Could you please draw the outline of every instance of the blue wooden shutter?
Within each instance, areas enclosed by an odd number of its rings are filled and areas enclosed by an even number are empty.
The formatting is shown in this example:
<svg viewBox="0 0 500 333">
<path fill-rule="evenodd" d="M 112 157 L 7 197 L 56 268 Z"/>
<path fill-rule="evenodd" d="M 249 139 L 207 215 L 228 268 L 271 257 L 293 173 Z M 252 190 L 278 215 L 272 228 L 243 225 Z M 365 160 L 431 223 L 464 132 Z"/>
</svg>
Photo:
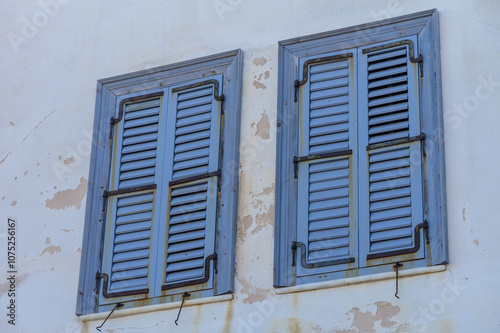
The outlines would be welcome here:
<svg viewBox="0 0 500 333">
<path fill-rule="evenodd" d="M 110 190 L 105 193 L 108 205 L 106 237 L 103 264 L 103 273 L 108 274 L 103 285 L 103 294 L 105 299 L 101 300 L 100 304 L 110 303 L 110 298 L 128 296 L 139 294 L 147 294 L 149 290 L 151 245 L 152 240 L 151 231 L 154 218 L 155 202 L 155 177 L 159 119 L 161 99 L 157 93 L 153 99 L 142 96 L 126 99 L 121 102 L 118 119 L 112 119 L 112 123 L 119 123 L 115 127 L 110 183 Z"/>
<path fill-rule="evenodd" d="M 419 65 L 414 57 L 416 41 L 410 40 L 400 40 L 393 43 L 373 46 L 360 50 L 360 112 L 360 149 L 365 149 L 367 153 L 360 156 L 360 177 L 361 239 L 365 242 L 362 246 L 361 259 L 367 261 L 367 266 L 387 262 L 377 259 L 392 257 L 394 262 L 421 258 L 425 255 L 420 230 L 424 226 L 423 215 L 423 188 L 422 175 L 421 132 L 419 108 Z"/>
<path fill-rule="evenodd" d="M 298 206 L 297 240 L 293 246 L 296 252 L 297 277 L 354 267 L 356 253 L 355 242 L 356 237 L 355 220 L 355 184 L 354 173 L 356 161 L 351 149 L 356 147 L 356 134 L 354 114 L 355 110 L 355 87 L 353 74 L 354 70 L 353 53 L 333 55 L 319 59 L 309 59 L 304 62 L 304 78 L 298 84 L 305 84 L 300 89 L 299 102 L 299 154 L 294 161 L 297 170 L 298 192 Z"/>
<path fill-rule="evenodd" d="M 215 236 L 218 199 L 219 159 L 219 149 L 221 114 L 219 83 L 217 80 L 209 80 L 174 88 L 171 107 L 173 111 L 170 117 L 171 146 L 166 156 L 171 156 L 171 174 L 169 178 L 169 197 L 165 278 L 162 290 L 174 289 L 191 285 L 196 289 L 210 289 L 213 282 L 213 273 L 210 269 L 210 259 L 214 262 L 213 267 L 216 267 Z"/>
</svg>

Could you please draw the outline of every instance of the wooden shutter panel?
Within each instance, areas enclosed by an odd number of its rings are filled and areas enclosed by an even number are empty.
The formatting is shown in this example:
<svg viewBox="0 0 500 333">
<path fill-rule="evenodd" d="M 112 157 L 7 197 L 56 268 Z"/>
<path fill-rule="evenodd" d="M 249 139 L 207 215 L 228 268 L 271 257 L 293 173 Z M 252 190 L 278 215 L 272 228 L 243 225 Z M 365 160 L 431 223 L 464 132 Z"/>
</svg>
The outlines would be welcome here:
<svg viewBox="0 0 500 333">
<path fill-rule="evenodd" d="M 359 202 L 368 202 L 365 209 L 367 224 L 363 227 L 366 238 L 366 260 L 390 257 L 394 257 L 394 261 L 423 258 L 424 254 L 418 232 L 423 222 L 423 197 L 422 167 L 419 104 L 418 64 L 412 63 L 415 42 L 408 40 L 377 46 L 363 50 L 362 65 L 366 78 L 359 81 L 365 86 L 364 101 L 366 108 L 360 107 L 360 125 L 366 127 L 368 132 L 360 141 L 360 145 L 366 145 L 367 153 L 363 158 L 367 166 L 365 189 L 367 197 Z M 411 253 L 411 257 L 400 257 Z"/>
<path fill-rule="evenodd" d="M 108 201 L 108 227 L 106 233 L 106 242 L 107 246 L 104 251 L 103 272 L 109 275 L 103 286 L 103 295 L 107 298 L 149 293 L 148 282 L 150 273 L 149 264 L 150 259 L 151 235 L 155 205 L 155 176 L 159 117 L 161 98 L 149 98 L 140 96 L 124 100 L 120 108 L 120 119 L 113 120 L 119 124 L 115 126 L 115 137 L 110 187 L 111 190 L 104 194 Z"/>
<path fill-rule="evenodd" d="M 354 111 L 354 105 L 353 62 L 352 54 L 331 56 L 331 61 L 320 61 L 313 59 L 305 62 L 305 84 L 300 93 L 299 157 L 294 158 L 298 172 L 298 217 L 297 240 L 294 244 L 297 261 L 297 277 L 346 268 L 346 264 L 354 262 L 355 249 L 353 240 L 356 236 L 353 220 L 355 216 L 354 207 L 354 182 L 352 178 L 354 165 L 351 147 L 356 145 L 355 122 L 350 120 Z"/>
<path fill-rule="evenodd" d="M 220 122 L 221 111 L 218 93 L 218 81 L 212 80 L 173 89 L 173 107 L 175 111 L 171 127 L 173 140 L 170 156 L 173 156 L 170 189 L 168 220 L 166 269 L 165 280 L 162 290 L 172 289 L 188 285 L 196 285 L 200 284 L 199 288 L 209 288 L 214 275 L 209 271 L 210 265 L 209 260 L 214 259 L 214 268 L 216 263 L 215 246 L 215 236 L 218 196 Z M 200 285 L 208 281 L 206 285 Z"/>
</svg>

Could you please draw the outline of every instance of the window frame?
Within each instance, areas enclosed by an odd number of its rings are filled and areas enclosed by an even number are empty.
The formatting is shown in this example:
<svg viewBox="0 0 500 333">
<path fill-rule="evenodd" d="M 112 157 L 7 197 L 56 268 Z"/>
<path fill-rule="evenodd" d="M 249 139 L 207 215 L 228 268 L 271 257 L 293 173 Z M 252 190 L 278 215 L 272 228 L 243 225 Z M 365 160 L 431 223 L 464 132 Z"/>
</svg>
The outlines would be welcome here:
<svg viewBox="0 0 500 333">
<path fill-rule="evenodd" d="M 361 275 L 392 270 L 389 265 L 376 268 L 369 267 L 324 275 L 321 280 L 317 278 L 299 281 L 292 266 L 293 259 L 292 242 L 296 240 L 297 211 L 296 206 L 298 194 L 294 172 L 293 157 L 298 153 L 298 103 L 295 103 L 296 94 L 294 82 L 301 79 L 303 58 L 319 57 L 325 54 L 408 37 L 416 36 L 423 59 L 420 99 L 420 111 L 422 130 L 426 136 L 424 144 L 425 155 L 423 167 L 424 219 L 429 221 L 429 242 L 426 246 L 425 266 L 429 266 L 448 263 L 444 153 L 443 117 L 442 108 L 439 27 L 437 10 L 434 9 L 408 15 L 312 35 L 290 39 L 279 42 L 278 115 L 276 182 L 275 240 L 274 267 L 274 287 L 286 287 L 311 282 Z M 297 253 L 296 261 L 300 260 Z"/>
<path fill-rule="evenodd" d="M 234 277 L 239 159 L 239 144 L 240 114 L 243 65 L 243 52 L 239 49 L 168 65 L 103 79 L 97 82 L 97 88 L 88 187 L 79 281 L 76 314 L 81 315 L 105 311 L 106 307 L 99 306 L 98 301 L 102 282 L 96 279 L 96 274 L 101 268 L 104 243 L 103 204 L 103 191 L 108 189 L 113 143 L 111 139 L 112 131 L 109 119 L 118 117 L 116 112 L 121 96 L 138 94 L 155 89 L 170 87 L 216 75 L 223 75 L 223 88 L 224 96 L 222 118 L 223 133 L 220 139 L 223 151 L 220 157 L 221 182 L 220 199 L 218 207 L 216 228 L 217 274 L 214 282 L 213 291 L 210 296 L 230 293 L 234 292 Z M 181 300 L 182 294 L 157 298 L 141 299 L 136 305 L 133 300 L 127 307 L 171 302 Z M 115 304 L 111 304 L 107 307 L 112 308 Z M 192 295 L 204 297 L 208 295 Z"/>
</svg>

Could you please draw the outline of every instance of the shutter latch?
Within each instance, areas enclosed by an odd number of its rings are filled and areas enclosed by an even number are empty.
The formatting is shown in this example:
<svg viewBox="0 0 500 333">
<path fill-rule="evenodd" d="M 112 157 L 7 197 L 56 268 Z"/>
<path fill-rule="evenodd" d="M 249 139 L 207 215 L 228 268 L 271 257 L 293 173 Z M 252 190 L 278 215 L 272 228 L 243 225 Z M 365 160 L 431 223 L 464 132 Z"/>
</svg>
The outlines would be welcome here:
<svg viewBox="0 0 500 333">
<path fill-rule="evenodd" d="M 343 264 L 355 262 L 355 258 L 353 257 L 344 258 L 310 263 L 307 262 L 306 253 L 306 245 L 301 242 L 292 241 L 292 266 L 296 265 L 295 259 L 297 248 L 300 247 L 301 249 L 301 263 L 302 267 L 307 268 L 315 268 Z"/>
</svg>

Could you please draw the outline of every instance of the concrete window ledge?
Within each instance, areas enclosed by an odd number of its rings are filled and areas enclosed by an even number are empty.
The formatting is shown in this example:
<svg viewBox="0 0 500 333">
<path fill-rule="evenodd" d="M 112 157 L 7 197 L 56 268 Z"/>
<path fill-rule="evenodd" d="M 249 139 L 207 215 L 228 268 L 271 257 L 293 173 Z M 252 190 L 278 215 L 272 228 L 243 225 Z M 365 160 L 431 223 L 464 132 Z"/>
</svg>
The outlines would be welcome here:
<svg viewBox="0 0 500 333">
<path fill-rule="evenodd" d="M 117 310 L 113 313 L 112 318 L 115 318 L 140 314 L 171 309 L 180 307 L 181 301 L 176 302 L 153 305 L 125 309 L 121 310 Z M 223 295 L 190 300 L 185 300 L 183 307 L 212 303 L 215 303 L 227 301 L 231 301 L 233 297 L 232 293 L 227 295 Z M 100 320 L 104 320 L 109 314 L 109 312 L 102 312 L 93 314 L 83 315 L 79 317 L 79 321 L 83 322 L 87 322 Z"/>
<path fill-rule="evenodd" d="M 280 288 L 276 288 L 275 291 L 278 294 L 284 294 L 308 291 L 338 287 L 340 287 L 357 284 L 366 283 L 390 279 L 395 279 L 395 272 L 385 272 L 387 273 L 374 274 L 336 280 L 325 282 L 312 283 L 296 286 Z M 446 271 L 446 266 L 444 265 L 439 265 L 435 266 L 410 269 L 399 272 L 399 278 Z"/>
</svg>

